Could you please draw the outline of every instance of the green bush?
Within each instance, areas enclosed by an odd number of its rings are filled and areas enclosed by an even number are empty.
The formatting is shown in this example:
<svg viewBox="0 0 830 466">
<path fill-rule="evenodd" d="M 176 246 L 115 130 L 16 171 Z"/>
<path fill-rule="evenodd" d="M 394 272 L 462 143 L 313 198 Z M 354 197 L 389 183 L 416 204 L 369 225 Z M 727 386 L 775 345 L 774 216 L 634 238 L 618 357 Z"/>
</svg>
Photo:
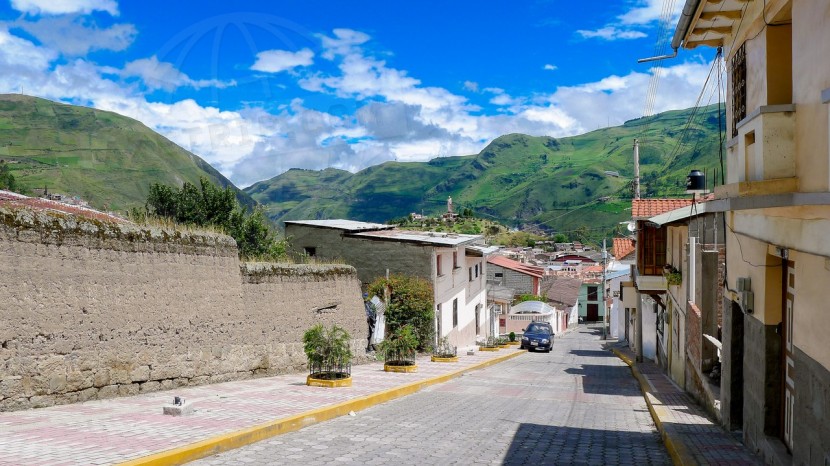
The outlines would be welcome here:
<svg viewBox="0 0 830 466">
<path fill-rule="evenodd" d="M 510 342 L 515 342 L 516 340 L 516 333 L 511 331 L 508 336 Z"/>
<path fill-rule="evenodd" d="M 385 290 L 389 289 L 389 300 L 385 314 L 386 324 L 387 329 L 390 334 L 407 325 L 411 325 L 417 342 L 417 350 L 426 352 L 432 345 L 434 330 L 434 313 L 433 288 L 428 280 L 418 277 L 403 275 L 392 275 L 389 279 L 380 278 L 371 283 L 368 288 L 369 295 L 385 296 Z"/>
<path fill-rule="evenodd" d="M 351 338 L 348 331 L 334 324 L 330 329 L 318 324 L 305 331 L 303 338 L 303 348 L 308 360 L 309 372 L 319 378 L 334 378 L 350 373 L 350 365 L 352 358 L 350 343 Z"/>
<path fill-rule="evenodd" d="M 412 325 L 405 325 L 399 327 L 388 335 L 385 340 L 378 345 L 377 354 L 378 358 L 384 360 L 387 364 L 394 365 L 414 365 L 418 342 Z"/>
</svg>

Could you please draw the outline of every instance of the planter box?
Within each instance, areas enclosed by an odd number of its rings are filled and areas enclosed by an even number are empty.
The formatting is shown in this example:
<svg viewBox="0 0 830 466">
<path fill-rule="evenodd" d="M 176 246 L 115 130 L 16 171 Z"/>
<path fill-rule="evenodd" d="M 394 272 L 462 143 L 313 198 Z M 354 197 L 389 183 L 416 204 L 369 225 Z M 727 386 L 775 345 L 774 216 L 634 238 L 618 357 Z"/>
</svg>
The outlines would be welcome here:
<svg viewBox="0 0 830 466">
<path fill-rule="evenodd" d="M 383 369 L 387 372 L 411 373 L 417 372 L 417 364 L 407 365 L 406 366 L 385 364 Z"/>
<path fill-rule="evenodd" d="M 448 357 L 439 357 L 434 355 L 430 358 L 432 362 L 458 362 L 459 359 L 458 356 Z"/>
<path fill-rule="evenodd" d="M 312 386 L 328 388 L 345 387 L 352 387 L 352 378 L 353 377 L 349 376 L 345 378 L 337 379 L 320 379 L 312 377 L 312 375 L 308 375 L 306 384 L 309 386 Z"/>
<path fill-rule="evenodd" d="M 499 351 L 499 347 L 483 347 L 485 346 L 479 347 L 480 352 L 481 351 L 488 351 L 492 352 L 495 351 Z"/>
</svg>

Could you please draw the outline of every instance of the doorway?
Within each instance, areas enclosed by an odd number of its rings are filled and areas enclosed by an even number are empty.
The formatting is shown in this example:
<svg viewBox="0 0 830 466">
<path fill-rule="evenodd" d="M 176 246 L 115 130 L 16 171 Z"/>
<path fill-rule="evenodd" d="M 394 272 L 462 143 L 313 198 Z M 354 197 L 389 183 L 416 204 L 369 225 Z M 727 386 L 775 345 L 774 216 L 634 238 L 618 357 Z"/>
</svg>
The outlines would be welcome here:
<svg viewBox="0 0 830 466">
<path fill-rule="evenodd" d="M 588 304 L 586 309 L 587 313 L 586 320 L 589 321 L 594 322 L 599 320 L 599 313 L 598 315 L 599 305 L 595 303 L 593 304 Z"/>
</svg>

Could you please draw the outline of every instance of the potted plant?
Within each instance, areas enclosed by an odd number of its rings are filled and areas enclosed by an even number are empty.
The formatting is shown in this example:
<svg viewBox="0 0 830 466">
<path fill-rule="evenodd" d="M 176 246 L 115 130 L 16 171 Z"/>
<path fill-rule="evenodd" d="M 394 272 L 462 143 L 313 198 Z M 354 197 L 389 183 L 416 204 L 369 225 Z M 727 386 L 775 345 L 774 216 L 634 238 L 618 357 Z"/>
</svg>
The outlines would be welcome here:
<svg viewBox="0 0 830 466">
<path fill-rule="evenodd" d="M 515 332 L 511 331 L 508 335 L 508 344 L 512 346 L 516 346 L 520 344 L 521 343 L 517 340 Z"/>
<path fill-rule="evenodd" d="M 434 348 L 431 360 L 434 362 L 458 362 L 457 348 L 450 344 L 447 337 L 443 337 L 439 342 L 439 344 Z"/>
<path fill-rule="evenodd" d="M 507 348 L 510 346 L 508 342 L 508 339 L 504 337 L 500 337 L 496 339 L 496 343 L 499 348 Z"/>
<path fill-rule="evenodd" d="M 480 351 L 499 351 L 498 343 L 495 337 L 489 336 L 484 342 L 484 343 L 480 345 Z"/>
<path fill-rule="evenodd" d="M 383 342 L 378 346 L 377 355 L 385 361 L 384 370 L 388 372 L 417 372 L 417 365 L 415 360 L 418 341 L 413 328 L 411 325 L 404 325 L 391 332 Z"/>
<path fill-rule="evenodd" d="M 307 378 L 307 386 L 338 387 L 351 386 L 352 382 L 351 375 L 351 363 L 352 355 L 350 347 L 351 337 L 345 329 L 336 325 L 328 328 L 318 324 L 305 331 L 303 338 L 303 347 L 308 360 L 309 374 Z"/>
<path fill-rule="evenodd" d="M 668 265 L 664 269 L 664 275 L 666 279 L 668 285 L 680 285 L 682 282 L 682 274 L 679 270 L 672 266 Z"/>
</svg>

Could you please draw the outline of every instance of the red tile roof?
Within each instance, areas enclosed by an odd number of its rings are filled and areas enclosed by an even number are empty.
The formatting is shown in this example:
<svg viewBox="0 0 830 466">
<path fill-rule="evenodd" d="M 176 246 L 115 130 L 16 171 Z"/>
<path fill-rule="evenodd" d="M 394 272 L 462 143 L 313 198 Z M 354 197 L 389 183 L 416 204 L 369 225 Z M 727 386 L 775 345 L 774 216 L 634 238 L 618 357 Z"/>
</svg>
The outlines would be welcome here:
<svg viewBox="0 0 830 466">
<path fill-rule="evenodd" d="M 624 258 L 630 254 L 636 249 L 634 240 L 631 238 L 614 238 L 613 241 L 612 251 L 616 259 L 620 260 Z"/>
<path fill-rule="evenodd" d="M 27 207 L 34 210 L 45 211 L 52 211 L 65 213 L 104 221 L 123 223 L 131 223 L 122 218 L 92 209 L 83 207 L 66 204 L 56 201 L 33 197 L 30 197 L 7 191 L 0 190 L 0 207 L 4 206 L 17 207 Z"/>
<path fill-rule="evenodd" d="M 632 199 L 632 218 L 637 219 L 646 219 L 680 208 L 692 205 L 692 199 L 656 198 L 648 199 Z"/>
<path fill-rule="evenodd" d="M 488 263 L 529 275 L 540 278 L 544 276 L 544 268 L 529 265 L 498 255 L 490 255 L 487 259 Z"/>
</svg>

